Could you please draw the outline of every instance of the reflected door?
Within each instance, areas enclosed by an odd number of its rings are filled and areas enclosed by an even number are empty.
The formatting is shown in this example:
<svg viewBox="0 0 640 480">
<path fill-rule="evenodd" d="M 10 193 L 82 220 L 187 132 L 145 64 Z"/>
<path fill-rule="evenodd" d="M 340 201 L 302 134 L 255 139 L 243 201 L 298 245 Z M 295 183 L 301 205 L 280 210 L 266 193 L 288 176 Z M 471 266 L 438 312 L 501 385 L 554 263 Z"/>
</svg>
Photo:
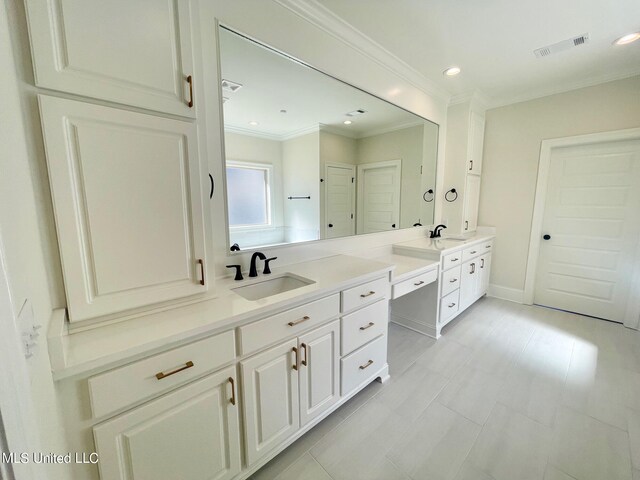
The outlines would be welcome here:
<svg viewBox="0 0 640 480">
<path fill-rule="evenodd" d="M 611 142 L 556 149 L 552 151 L 539 260 L 536 280 L 535 303 L 623 323 L 630 289 L 640 232 L 640 141 Z"/>
<path fill-rule="evenodd" d="M 355 166 L 347 165 L 327 164 L 325 178 L 325 218 L 326 222 L 325 229 L 325 238 L 332 238 L 348 236 L 355 234 L 355 207 Z"/>
<path fill-rule="evenodd" d="M 358 188 L 357 217 L 358 229 L 357 233 L 371 233 L 396 229 L 400 228 L 399 224 L 400 208 L 401 160 L 390 161 L 359 165 L 357 181 Z"/>
</svg>

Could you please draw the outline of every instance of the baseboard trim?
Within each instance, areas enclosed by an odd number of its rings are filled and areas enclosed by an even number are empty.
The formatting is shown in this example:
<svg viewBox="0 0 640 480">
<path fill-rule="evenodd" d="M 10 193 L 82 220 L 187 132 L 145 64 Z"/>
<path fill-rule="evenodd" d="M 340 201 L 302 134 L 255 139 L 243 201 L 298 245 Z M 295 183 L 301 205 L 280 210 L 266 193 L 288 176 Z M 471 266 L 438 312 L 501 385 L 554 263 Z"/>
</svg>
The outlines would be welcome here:
<svg viewBox="0 0 640 480">
<path fill-rule="evenodd" d="M 493 284 L 490 284 L 488 290 L 487 295 L 491 297 L 497 298 L 513 302 L 523 304 L 524 302 L 524 290 L 520 289 L 516 289 Z"/>
<path fill-rule="evenodd" d="M 390 321 L 394 323 L 419 333 L 436 339 L 440 336 L 435 327 L 417 322 L 413 320 L 397 315 L 392 312 L 390 316 Z"/>
</svg>

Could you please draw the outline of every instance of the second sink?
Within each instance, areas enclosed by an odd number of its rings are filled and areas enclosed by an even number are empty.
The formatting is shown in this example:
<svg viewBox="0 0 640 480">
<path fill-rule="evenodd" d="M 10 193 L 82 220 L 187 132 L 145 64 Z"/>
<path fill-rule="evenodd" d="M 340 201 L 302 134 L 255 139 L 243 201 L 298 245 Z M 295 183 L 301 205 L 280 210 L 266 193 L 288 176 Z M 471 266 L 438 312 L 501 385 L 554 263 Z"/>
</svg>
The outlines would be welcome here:
<svg viewBox="0 0 640 480">
<path fill-rule="evenodd" d="M 258 300 L 309 285 L 315 283 L 315 281 L 288 273 L 279 276 L 270 278 L 259 282 L 244 286 L 238 287 L 231 290 L 246 299 L 252 301 Z"/>
</svg>

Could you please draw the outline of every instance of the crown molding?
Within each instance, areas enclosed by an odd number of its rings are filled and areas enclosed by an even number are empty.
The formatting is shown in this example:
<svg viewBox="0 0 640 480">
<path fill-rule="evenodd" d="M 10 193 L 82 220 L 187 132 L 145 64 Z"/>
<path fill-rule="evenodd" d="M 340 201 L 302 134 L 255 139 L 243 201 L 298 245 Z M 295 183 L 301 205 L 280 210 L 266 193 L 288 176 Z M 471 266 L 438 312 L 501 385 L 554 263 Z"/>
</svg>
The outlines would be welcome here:
<svg viewBox="0 0 640 480">
<path fill-rule="evenodd" d="M 487 108 L 496 108 L 511 105 L 558 94 L 565 93 L 583 88 L 595 86 L 614 81 L 625 79 L 640 75 L 640 68 L 625 73 L 607 74 L 578 81 L 558 87 L 540 90 L 521 95 L 517 95 L 509 97 L 494 97 Z"/>
<path fill-rule="evenodd" d="M 327 8 L 315 0 L 273 0 L 277 3 L 330 35 L 346 44 L 377 64 L 386 69 L 428 95 L 435 97 L 447 103 L 452 95 L 437 85 L 415 69 Z"/>
<path fill-rule="evenodd" d="M 277 134 L 268 132 L 264 132 L 232 125 L 224 125 L 224 131 L 241 135 L 248 136 L 281 142 L 320 131 L 320 127 L 317 125 L 297 130 L 284 134 Z"/>
<path fill-rule="evenodd" d="M 488 96 L 481 91 L 476 89 L 476 90 L 455 95 L 450 98 L 449 102 L 449 106 L 463 103 L 472 101 L 476 103 L 481 107 L 487 109 L 492 103 L 492 98 Z"/>
</svg>

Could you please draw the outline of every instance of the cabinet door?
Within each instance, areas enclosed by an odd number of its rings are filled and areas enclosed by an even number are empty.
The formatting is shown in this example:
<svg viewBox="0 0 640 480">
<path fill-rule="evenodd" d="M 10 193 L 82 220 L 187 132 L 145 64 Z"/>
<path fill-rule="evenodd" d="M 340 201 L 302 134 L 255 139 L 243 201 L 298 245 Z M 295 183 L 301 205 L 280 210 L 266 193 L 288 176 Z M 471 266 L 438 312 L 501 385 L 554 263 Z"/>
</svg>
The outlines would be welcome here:
<svg viewBox="0 0 640 480">
<path fill-rule="evenodd" d="M 480 297 L 487 293 L 488 288 L 490 279 L 491 253 L 489 253 L 484 255 L 478 260 L 479 276 L 477 297 Z"/>
<path fill-rule="evenodd" d="M 251 465 L 298 430 L 300 425 L 299 412 L 298 370 L 299 366 L 298 345 L 297 339 L 293 339 L 241 362 L 245 420 L 245 438 L 247 462 Z"/>
<path fill-rule="evenodd" d="M 340 341 L 340 321 L 336 321 L 317 329 L 299 338 L 301 360 L 300 373 L 300 414 L 302 426 L 324 412 L 338 401 L 340 397 L 339 385 Z"/>
<path fill-rule="evenodd" d="M 240 444 L 235 367 L 231 367 L 98 425 L 93 429 L 96 446 L 100 458 L 99 467 L 101 480 L 223 480 L 232 478 L 240 472 Z"/>
<path fill-rule="evenodd" d="M 195 124 L 42 95 L 39 98 L 47 158 L 70 320 L 74 322 L 177 298 L 206 292 L 208 280 L 203 278 L 205 241 L 201 176 Z"/>
<path fill-rule="evenodd" d="M 467 172 L 472 174 L 481 175 L 483 153 L 485 119 L 481 115 L 475 112 L 471 111 L 470 116 L 468 153 Z"/>
<path fill-rule="evenodd" d="M 460 310 L 464 310 L 476 300 L 476 295 L 478 288 L 477 280 L 479 276 L 478 271 L 478 265 L 479 259 L 475 259 L 465 262 L 462 266 L 462 271 L 460 289 Z"/>
<path fill-rule="evenodd" d="M 187 0 L 30 0 L 26 2 L 32 48 L 36 85 L 43 87 L 144 108 L 191 117 L 195 117 L 194 108 L 189 106 L 190 90 L 187 78 L 193 75 L 193 61 L 191 24 L 192 4 Z"/>
<path fill-rule="evenodd" d="M 471 232 L 476 230 L 479 204 L 480 191 L 481 177 L 476 175 L 466 175 L 466 186 L 464 196 L 464 208 L 463 223 L 462 227 L 464 232 Z"/>
</svg>

